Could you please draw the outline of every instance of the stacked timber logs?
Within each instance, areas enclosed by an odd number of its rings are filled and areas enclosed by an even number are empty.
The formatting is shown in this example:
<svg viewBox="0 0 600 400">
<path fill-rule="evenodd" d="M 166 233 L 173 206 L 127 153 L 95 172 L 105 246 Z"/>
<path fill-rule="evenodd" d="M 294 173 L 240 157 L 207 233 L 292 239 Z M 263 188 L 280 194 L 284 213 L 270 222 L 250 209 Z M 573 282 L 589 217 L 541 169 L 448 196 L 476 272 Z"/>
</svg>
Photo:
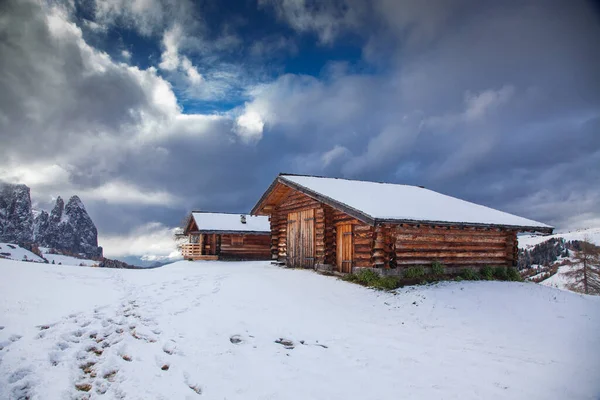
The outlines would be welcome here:
<svg viewBox="0 0 600 400">
<path fill-rule="evenodd" d="M 373 236 L 374 230 L 371 226 L 361 223 L 354 224 L 354 234 L 353 238 L 354 242 L 354 266 L 359 267 L 373 267 L 373 262 L 371 252 L 373 248 Z"/>
<path fill-rule="evenodd" d="M 325 214 L 322 206 L 315 209 L 315 252 L 316 264 L 324 264 L 326 251 L 325 248 Z"/>
<path fill-rule="evenodd" d="M 395 252 L 397 265 L 428 265 L 437 260 L 446 265 L 512 265 L 514 258 L 514 250 L 516 242 L 515 232 L 494 228 L 454 227 L 438 226 L 429 226 L 401 224 L 390 227 L 392 238 L 395 242 Z"/>
<path fill-rule="evenodd" d="M 244 234 L 238 234 L 237 233 L 217 235 L 220 236 L 218 243 L 218 254 L 221 259 L 270 259 L 270 247 L 269 247 L 271 239 L 269 234 L 254 234 L 250 233 Z"/>
<path fill-rule="evenodd" d="M 269 217 L 271 234 L 271 244 L 270 248 L 271 254 L 271 259 L 276 260 L 278 259 L 278 255 L 279 251 L 278 252 L 279 238 L 279 226 L 276 221 L 280 218 L 278 214 L 274 214 Z"/>
<path fill-rule="evenodd" d="M 333 218 L 334 210 L 329 206 L 323 205 L 325 228 L 325 251 L 324 264 L 333 265 L 336 263 L 336 232 L 335 227 L 333 222 Z"/>
<path fill-rule="evenodd" d="M 373 249 L 373 261 L 374 267 L 378 268 L 382 268 L 386 266 L 386 259 L 388 258 L 385 249 L 385 243 L 386 243 L 384 231 L 382 226 L 377 226 L 374 233 L 375 237 Z"/>
</svg>

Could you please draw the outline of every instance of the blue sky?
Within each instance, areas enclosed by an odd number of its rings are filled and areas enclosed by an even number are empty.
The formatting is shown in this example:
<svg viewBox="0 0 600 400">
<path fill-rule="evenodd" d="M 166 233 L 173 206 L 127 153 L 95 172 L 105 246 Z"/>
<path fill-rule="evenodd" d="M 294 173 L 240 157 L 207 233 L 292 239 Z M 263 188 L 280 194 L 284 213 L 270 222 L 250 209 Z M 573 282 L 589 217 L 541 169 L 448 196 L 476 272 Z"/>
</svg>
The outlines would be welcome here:
<svg viewBox="0 0 600 400">
<path fill-rule="evenodd" d="M 108 256 L 168 255 L 171 231 L 191 209 L 240 212 L 249 210 L 279 171 L 423 185 L 428 188 L 568 229 L 600 224 L 600 55 L 596 49 L 600 28 L 599 4 L 586 1 L 489 1 L 291 0 L 195 1 L 187 0 L 75 0 L 71 1 L 7 0 L 0 7 L 0 93 L 0 180 L 29 184 L 36 207 L 49 208 L 56 196 L 80 195 L 97 225 Z"/>
</svg>

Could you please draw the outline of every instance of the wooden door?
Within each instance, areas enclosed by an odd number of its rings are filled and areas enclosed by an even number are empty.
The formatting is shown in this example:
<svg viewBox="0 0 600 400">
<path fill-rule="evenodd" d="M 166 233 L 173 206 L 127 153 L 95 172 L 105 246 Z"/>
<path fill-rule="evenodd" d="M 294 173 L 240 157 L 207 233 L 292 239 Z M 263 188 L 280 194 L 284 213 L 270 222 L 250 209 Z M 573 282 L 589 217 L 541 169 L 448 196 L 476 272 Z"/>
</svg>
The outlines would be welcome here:
<svg viewBox="0 0 600 400">
<path fill-rule="evenodd" d="M 343 224 L 337 226 L 337 232 L 336 263 L 338 271 L 344 273 L 352 273 L 353 249 L 353 232 L 351 224 Z"/>
<path fill-rule="evenodd" d="M 287 240 L 287 265 L 293 267 L 314 268 L 315 262 L 315 233 L 314 224 L 315 226 L 314 210 L 312 209 L 287 214 L 288 215 Z"/>
</svg>

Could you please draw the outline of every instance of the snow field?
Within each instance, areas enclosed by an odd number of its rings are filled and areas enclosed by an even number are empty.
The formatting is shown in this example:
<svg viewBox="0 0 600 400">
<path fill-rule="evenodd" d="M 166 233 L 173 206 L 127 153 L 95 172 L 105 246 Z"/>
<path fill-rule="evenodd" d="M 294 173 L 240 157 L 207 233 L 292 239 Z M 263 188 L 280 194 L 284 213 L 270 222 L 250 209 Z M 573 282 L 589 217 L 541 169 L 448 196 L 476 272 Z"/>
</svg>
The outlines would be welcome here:
<svg viewBox="0 0 600 400">
<path fill-rule="evenodd" d="M 408 287 L 394 293 L 378 292 L 309 271 L 280 269 L 265 262 L 179 262 L 151 270 L 116 270 L 49 265 L 0 260 L 0 327 L 0 398 L 27 396 L 34 399 L 57 398 L 115 398 L 304 399 L 395 398 L 498 399 L 594 399 L 600 394 L 600 359 L 591 356 L 600 345 L 600 299 L 526 283 L 492 282 L 448 282 L 432 286 Z"/>
<path fill-rule="evenodd" d="M 45 263 L 44 259 L 33 253 L 15 244 L 7 243 L 0 243 L 0 258 L 4 258 L 19 261 L 27 260 L 39 263 Z M 56 254 L 49 254 L 50 248 L 40 247 L 41 252 L 48 262 L 62 265 L 87 266 L 93 266 L 99 264 L 99 262 L 94 260 L 84 259 L 68 256 Z"/>
</svg>

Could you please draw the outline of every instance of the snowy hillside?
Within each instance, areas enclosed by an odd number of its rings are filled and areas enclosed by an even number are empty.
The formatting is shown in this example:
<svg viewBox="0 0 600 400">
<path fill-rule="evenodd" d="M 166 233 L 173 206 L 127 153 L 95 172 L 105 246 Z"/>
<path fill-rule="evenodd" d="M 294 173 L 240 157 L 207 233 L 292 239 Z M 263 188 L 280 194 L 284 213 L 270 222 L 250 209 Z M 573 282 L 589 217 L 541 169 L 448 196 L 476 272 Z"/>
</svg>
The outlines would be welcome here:
<svg viewBox="0 0 600 400">
<path fill-rule="evenodd" d="M 181 262 L 150 270 L 127 270 L 71 267 L 0 260 L 0 398 L 79 398 L 86 394 L 93 398 L 149 398 L 268 399 L 357 399 L 437 398 L 456 399 L 597 399 L 600 394 L 600 358 L 588 356 L 600 348 L 600 298 L 578 295 L 528 283 L 476 282 L 448 282 L 434 286 L 412 287 L 399 290 L 397 294 L 378 292 L 306 270 L 287 270 L 272 266 L 267 262 Z"/>
<path fill-rule="evenodd" d="M 56 254 L 49 254 L 50 249 L 42 247 L 39 248 L 44 258 L 42 258 L 28 250 L 25 249 L 15 244 L 7 243 L 0 243 L 0 258 L 4 258 L 19 261 L 31 261 L 39 263 L 46 263 L 44 259 L 48 260 L 48 263 L 77 266 L 93 266 L 98 265 L 99 262 L 95 260 L 84 259 L 68 256 Z"/>
<path fill-rule="evenodd" d="M 0 257 L 19 261 L 28 260 L 36 262 L 45 262 L 42 258 L 28 250 L 24 249 L 17 245 L 12 243 L 0 243 Z"/>
<path fill-rule="evenodd" d="M 544 277 L 550 275 L 547 279 L 539 281 L 540 284 L 563 290 L 573 290 L 575 285 L 575 290 L 582 291 L 582 284 L 574 285 L 574 279 L 565 275 L 570 271 L 578 267 L 573 256 L 573 251 L 569 251 L 569 256 L 560 256 L 555 262 L 544 265 L 532 265 L 538 274 L 529 278 L 534 279 L 545 274 Z M 565 232 L 547 236 L 527 235 L 519 236 L 519 248 L 528 251 L 535 250 L 536 246 L 544 244 L 552 239 L 564 239 L 565 242 L 576 241 L 588 241 L 596 245 L 600 245 L 600 228 L 591 228 L 587 229 Z"/>
<path fill-rule="evenodd" d="M 66 265 L 85 266 L 91 266 L 98 265 L 99 261 L 87 259 L 83 259 L 64 255 L 57 254 L 53 254 L 49 253 L 50 249 L 44 247 L 40 247 L 40 250 L 45 258 L 51 263 Z"/>
<path fill-rule="evenodd" d="M 519 247 L 524 249 L 529 248 L 553 238 L 563 238 L 567 241 L 577 240 L 581 241 L 588 240 L 596 245 L 600 245 L 600 228 L 588 228 L 590 229 L 585 229 L 554 234 L 554 235 L 543 236 L 537 235 L 520 235 L 518 239 Z"/>
</svg>

